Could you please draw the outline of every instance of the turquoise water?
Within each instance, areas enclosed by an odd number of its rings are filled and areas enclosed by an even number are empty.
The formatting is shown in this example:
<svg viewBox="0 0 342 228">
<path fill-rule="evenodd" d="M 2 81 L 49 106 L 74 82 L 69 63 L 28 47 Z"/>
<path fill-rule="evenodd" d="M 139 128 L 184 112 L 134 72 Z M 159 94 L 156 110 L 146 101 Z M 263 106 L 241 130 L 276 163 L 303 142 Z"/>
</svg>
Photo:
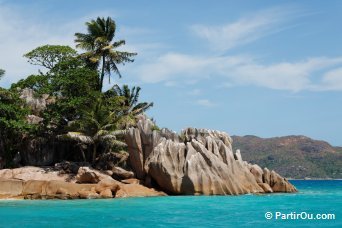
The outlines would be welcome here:
<svg viewBox="0 0 342 228">
<path fill-rule="evenodd" d="M 296 194 L 245 195 L 241 196 L 185 196 L 117 199 L 103 200 L 76 200 L 66 201 L 58 200 L 36 201 L 0 201 L 0 227 L 210 227 L 233 227 L 237 226 L 270 227 L 342 227 L 342 181 L 291 181 L 301 191 Z M 265 217 L 265 212 L 272 212 L 274 216 L 276 211 L 284 213 L 296 212 L 298 214 L 302 212 L 313 213 L 328 213 L 335 214 L 335 220 L 282 220 L 273 218 L 268 221 Z"/>
</svg>

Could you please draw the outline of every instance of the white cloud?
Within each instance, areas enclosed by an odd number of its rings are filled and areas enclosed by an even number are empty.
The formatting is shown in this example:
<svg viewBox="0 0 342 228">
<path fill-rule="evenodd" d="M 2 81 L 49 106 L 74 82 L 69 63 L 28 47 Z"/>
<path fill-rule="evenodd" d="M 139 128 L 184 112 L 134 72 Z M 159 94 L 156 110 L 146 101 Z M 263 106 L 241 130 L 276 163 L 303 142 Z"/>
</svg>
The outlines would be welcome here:
<svg viewBox="0 0 342 228">
<path fill-rule="evenodd" d="M 213 107 L 217 105 L 217 104 L 207 99 L 200 99 L 196 101 L 196 105 L 197 104 L 201 106 L 208 107 Z"/>
<path fill-rule="evenodd" d="M 209 46 L 215 50 L 220 51 L 225 51 L 232 48 L 245 44 L 252 42 L 260 38 L 279 31 L 286 28 L 284 23 L 297 14 L 296 10 L 291 9 L 287 8 L 275 8 L 271 9 L 258 12 L 252 15 L 247 16 L 233 22 L 221 25 L 194 25 L 190 28 L 194 33 L 208 42 Z"/>
<path fill-rule="evenodd" d="M 53 19 L 45 21 L 40 18 L 30 16 L 29 13 L 19 8 L 12 8 L 0 2 L 0 48 L 1 52 L 0 59 L 0 68 L 6 70 L 6 75 L 0 81 L 0 86 L 8 87 L 10 84 L 37 72 L 37 67 L 30 65 L 23 56 L 27 52 L 39 46 L 48 44 L 68 45 L 75 48 L 74 39 L 74 32 L 86 32 L 85 22 L 95 18 L 98 16 L 119 15 L 115 12 L 107 11 L 94 11 L 76 19 L 68 19 L 68 21 L 64 21 L 60 18 L 55 21 Z M 128 44 L 124 47 L 126 51 L 132 51 L 141 52 L 144 50 L 154 50 L 161 47 L 161 44 L 143 43 L 138 43 L 132 44 L 130 39 L 142 34 L 150 33 L 151 31 L 146 29 L 121 26 L 117 28 L 120 36 L 125 38 Z"/>
<path fill-rule="evenodd" d="M 342 67 L 340 68 L 334 69 L 325 73 L 323 76 L 322 81 L 322 86 L 321 86 L 316 89 L 321 90 L 342 90 Z"/>
<path fill-rule="evenodd" d="M 65 26 L 59 26 L 55 24 L 45 24 L 27 19 L 18 12 L 2 5 L 0 5 L 0 48 L 1 52 L 0 61 L 0 68 L 6 69 L 6 76 L 0 81 L 0 85 L 7 85 L 38 71 L 36 68 L 28 64 L 23 56 L 24 54 L 40 45 L 51 44 L 71 45 L 73 42 L 72 30 L 72 24 L 65 24 Z"/>
<path fill-rule="evenodd" d="M 205 57 L 201 56 L 189 55 L 178 53 L 167 53 L 164 55 L 162 55 L 151 61 L 145 62 L 140 65 L 136 67 L 135 72 L 140 77 L 142 81 L 149 83 L 156 83 L 171 80 L 175 80 L 176 78 L 180 78 L 184 81 L 193 82 L 194 79 L 197 80 L 210 77 L 212 73 L 224 72 L 226 70 L 226 66 L 232 67 L 243 63 L 250 60 L 250 58 L 245 56 L 214 57 Z"/>
<path fill-rule="evenodd" d="M 219 84 L 224 87 L 240 85 L 247 85 L 264 87 L 274 89 L 293 91 L 310 90 L 342 90 L 341 74 L 342 64 L 342 57 L 333 58 L 323 57 L 314 57 L 295 62 L 282 62 L 266 64 L 250 56 L 245 55 L 223 56 L 215 56 L 206 54 L 200 55 L 191 55 L 182 53 L 172 52 L 161 54 L 165 45 L 161 43 L 134 42 L 130 41 L 141 34 L 150 34 L 154 32 L 147 29 L 122 26 L 118 31 L 127 41 L 128 45 L 125 45 L 125 50 L 138 52 L 137 60 L 133 67 L 128 68 L 122 67 L 121 71 L 126 75 L 133 74 L 143 82 L 148 83 L 162 83 L 167 86 L 192 85 L 203 79 L 214 79 Z M 36 72 L 36 68 L 28 64 L 22 55 L 36 47 L 47 43 L 73 46 L 74 32 L 85 30 L 84 22 L 88 21 L 98 15 L 113 15 L 113 13 L 106 12 L 105 14 L 100 12 L 93 13 L 66 23 L 62 21 L 55 22 L 51 21 L 46 22 L 25 16 L 24 12 L 20 12 L 0 4 L 0 68 L 6 69 L 6 75 L 0 82 L 0 86 L 8 86 L 9 84 Z M 267 11 L 263 11 L 251 16 L 245 17 L 227 25 L 210 27 L 199 25 L 192 28 L 198 35 L 208 40 L 209 44 L 215 48 L 225 50 L 254 41 L 277 30 L 290 13 L 296 15 L 295 11 L 291 10 L 272 9 Z M 193 90 L 188 93 L 194 96 L 199 95 L 200 91 Z"/>
<path fill-rule="evenodd" d="M 172 81 L 173 86 L 176 82 L 181 83 L 193 79 L 198 80 L 215 78 L 218 82 L 224 85 L 234 86 L 239 85 L 248 85 L 264 87 L 272 89 L 285 90 L 296 92 L 303 90 L 322 90 L 333 89 L 328 84 L 340 79 L 336 74 L 341 71 L 329 73 L 331 74 L 323 75 L 327 72 L 337 67 L 342 67 L 342 57 L 335 58 L 319 57 L 311 58 L 297 62 L 283 62 L 271 64 L 263 64 L 254 59 L 249 56 L 224 56 L 226 57 L 198 56 L 188 55 L 176 53 L 169 53 L 161 56 L 152 62 L 147 62 L 140 66 L 137 66 L 135 70 L 139 72 L 139 76 L 142 81 L 148 83 L 155 83 Z M 313 78 L 321 78 L 322 82 L 317 81 Z M 340 88 L 335 85 L 336 89 Z"/>
<path fill-rule="evenodd" d="M 293 62 L 285 61 L 266 64 L 250 56 L 215 56 L 206 54 L 202 55 L 189 55 L 181 53 L 169 52 L 144 62 L 141 66 L 136 66 L 135 72 L 142 81 L 148 83 L 158 83 L 163 82 L 169 85 L 171 80 L 174 87 L 177 83 L 184 84 L 188 81 L 192 81 L 196 82 L 205 79 L 214 79 L 219 83 L 221 87 L 230 87 L 238 85 L 247 85 L 263 87 L 280 90 L 286 90 L 296 92 L 304 90 L 342 90 L 340 74 L 340 70 L 336 71 L 333 69 L 342 67 L 342 57 L 328 58 L 330 57 L 313 57 Z M 216 50 L 224 51 L 244 44 L 252 42 L 262 37 L 286 28 L 285 22 L 307 14 L 294 9 L 286 8 L 272 8 L 240 19 L 234 22 L 220 26 L 213 26 L 197 25 L 190 27 L 198 36 L 208 41 L 208 44 Z"/>
<path fill-rule="evenodd" d="M 276 64 L 265 65 L 254 63 L 244 65 L 234 69 L 235 79 L 234 77 L 235 82 L 243 84 L 248 84 L 275 89 L 296 91 L 312 89 L 321 85 L 316 85 L 312 78 L 314 76 L 322 77 L 319 72 L 329 69 L 334 66 L 338 66 L 342 64 L 342 58 L 328 58 L 322 57 L 320 58 L 313 58 L 298 62 L 293 63 L 287 62 L 276 63 Z"/>
</svg>

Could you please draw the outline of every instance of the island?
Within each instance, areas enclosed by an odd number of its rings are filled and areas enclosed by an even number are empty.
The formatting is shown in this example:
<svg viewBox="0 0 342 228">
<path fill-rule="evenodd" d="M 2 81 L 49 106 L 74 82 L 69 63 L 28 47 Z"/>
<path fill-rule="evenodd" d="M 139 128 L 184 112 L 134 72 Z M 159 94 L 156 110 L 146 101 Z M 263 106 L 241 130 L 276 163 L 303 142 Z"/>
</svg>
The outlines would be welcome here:
<svg viewBox="0 0 342 228">
<path fill-rule="evenodd" d="M 290 193 L 298 191 L 294 186 L 276 172 L 242 160 L 240 151 L 232 149 L 232 138 L 226 133 L 214 130 L 205 129 L 187 128 L 179 134 L 165 128 L 159 128 L 156 123 L 147 117 L 145 112 L 154 105 L 150 102 L 139 102 L 140 87 L 116 84 L 108 89 L 104 89 L 104 79 L 108 77 L 109 83 L 114 74 L 122 77 L 117 65 L 132 62 L 137 53 L 123 51 L 119 48 L 125 44 L 125 40 L 115 41 L 116 23 L 111 17 L 103 18 L 99 17 L 86 23 L 88 33 L 75 33 L 76 47 L 85 51 L 80 54 L 70 46 L 54 45 L 40 46 L 24 55 L 31 64 L 41 67 L 38 72 L 18 81 L 7 88 L 0 88 L 0 198 L 13 199 L 82 199 L 147 196 L 182 195 L 230 195 L 272 193 L 283 192 Z M 0 69 L 0 77 L 5 76 L 5 71 Z"/>
</svg>

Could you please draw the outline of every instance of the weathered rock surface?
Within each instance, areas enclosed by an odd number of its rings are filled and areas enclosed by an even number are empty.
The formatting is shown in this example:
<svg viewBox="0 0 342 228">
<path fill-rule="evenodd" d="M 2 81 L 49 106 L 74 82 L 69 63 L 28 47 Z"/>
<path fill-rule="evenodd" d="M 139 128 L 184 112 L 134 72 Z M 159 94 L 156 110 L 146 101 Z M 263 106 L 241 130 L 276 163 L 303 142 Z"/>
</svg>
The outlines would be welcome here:
<svg viewBox="0 0 342 228">
<path fill-rule="evenodd" d="M 129 178 L 131 179 L 127 179 L 121 180 L 122 183 L 127 184 L 139 184 L 142 182 L 138 179 L 134 178 Z"/>
<path fill-rule="evenodd" d="M 46 109 L 47 103 L 48 105 L 50 101 L 48 101 L 49 96 L 48 94 L 44 94 L 40 97 L 37 97 L 33 89 L 27 88 L 23 89 L 22 89 L 20 93 L 20 98 L 24 100 L 25 102 L 31 109 L 35 114 L 39 114 L 42 110 Z"/>
<path fill-rule="evenodd" d="M 90 166 L 90 163 L 86 162 L 76 162 L 62 161 L 64 162 L 57 163 L 54 165 L 54 169 L 58 170 L 60 173 L 71 174 L 77 174 L 80 167 L 86 166 Z"/>
<path fill-rule="evenodd" d="M 264 190 L 265 193 L 272 193 L 273 191 L 271 187 L 266 183 L 258 183 L 260 187 Z"/>
<path fill-rule="evenodd" d="M 70 175 L 65 174 L 61 174 L 57 171 L 49 170 L 37 167 L 33 167 L 27 166 L 28 167 L 24 167 L 12 169 L 1 169 L 0 172 L 0 179 L 14 179 L 26 181 L 31 180 L 47 180 L 45 181 L 53 180 L 75 182 L 75 180 L 71 179 L 70 180 Z"/>
<path fill-rule="evenodd" d="M 152 188 L 148 188 L 142 185 L 138 184 L 123 184 L 125 185 L 121 185 L 119 190 L 116 193 L 115 197 L 117 198 L 136 197 L 142 197 L 161 196 L 166 196 L 166 194 L 164 192 L 158 191 Z"/>
<path fill-rule="evenodd" d="M 28 115 L 26 118 L 27 122 L 30 124 L 37 124 L 41 123 L 44 119 L 38 116 L 34 115 Z"/>
<path fill-rule="evenodd" d="M 132 171 L 128 171 L 122 168 L 118 167 L 113 167 L 112 170 L 112 175 L 114 179 L 118 179 L 120 180 L 125 179 L 129 179 L 134 177 L 134 173 Z"/>
<path fill-rule="evenodd" d="M 96 191 L 97 184 L 82 184 L 70 183 L 62 181 L 53 181 L 31 180 L 28 181 L 3 179 L 0 182 L 0 198 L 13 198 L 36 199 L 79 199 L 108 198 L 112 198 L 113 194 L 108 193 L 112 192 L 110 186 L 100 191 Z"/>
<path fill-rule="evenodd" d="M 295 192 L 297 191 L 295 187 L 286 180 L 286 178 L 281 177 L 279 174 L 272 170 L 271 172 L 267 169 L 266 168 L 264 169 L 263 178 L 268 185 L 272 188 L 273 192 Z"/>
<path fill-rule="evenodd" d="M 102 198 L 125 197 L 150 196 L 161 196 L 166 195 L 165 193 L 140 185 L 139 180 L 135 179 L 127 179 L 127 183 L 122 183 L 114 179 L 109 175 L 103 173 L 97 170 L 92 169 L 88 167 L 80 167 L 78 170 L 77 177 L 73 179 L 69 174 L 60 174 L 56 171 L 35 167 L 22 167 L 24 168 L 12 169 L 8 169 L 0 170 L 0 199 L 8 198 L 13 199 L 17 198 L 20 199 L 93 199 Z"/>
<path fill-rule="evenodd" d="M 108 179 L 103 180 L 96 184 L 84 184 L 70 183 L 63 181 L 30 180 L 26 181 L 9 179 L 0 179 L 0 199 L 4 199 L 8 198 L 12 199 L 16 198 L 29 199 L 91 199 L 120 197 L 131 197 L 154 196 L 165 196 L 166 194 L 151 188 L 148 188 L 139 184 L 123 184 L 117 181 Z"/>
<path fill-rule="evenodd" d="M 23 182 L 19 180 L 12 180 L 4 179 L 0 178 L 0 189 L 1 195 L 9 197 L 14 196 L 20 195 L 22 193 L 23 189 Z"/>
<path fill-rule="evenodd" d="M 127 133 L 126 140 L 132 168 L 135 173 L 137 178 L 145 181 L 151 179 L 163 190 L 172 194 L 186 194 L 195 195 L 199 194 L 210 195 L 218 195 L 274 192 L 295 192 L 296 190 L 293 185 L 273 171 L 269 172 L 262 170 L 259 166 L 250 164 L 242 160 L 240 152 L 234 154 L 232 150 L 232 140 L 226 133 L 212 130 L 188 128 L 179 135 L 166 129 L 159 131 L 152 131 L 153 122 L 145 118 L 141 118 L 138 123 L 136 128 L 130 128 Z"/>
<path fill-rule="evenodd" d="M 80 167 L 78 170 L 78 172 L 76 178 L 76 182 L 79 183 L 97 183 L 103 180 L 110 179 L 108 180 L 113 180 L 112 177 L 106 174 L 94 169 L 92 169 L 88 167 Z"/>
</svg>

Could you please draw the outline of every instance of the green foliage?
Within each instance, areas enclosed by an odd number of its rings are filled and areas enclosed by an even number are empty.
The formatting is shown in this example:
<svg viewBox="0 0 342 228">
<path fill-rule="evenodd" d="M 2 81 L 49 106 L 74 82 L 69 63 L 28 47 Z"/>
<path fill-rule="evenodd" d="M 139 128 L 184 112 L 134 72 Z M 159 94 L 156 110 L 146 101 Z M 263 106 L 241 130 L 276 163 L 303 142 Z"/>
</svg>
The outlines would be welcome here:
<svg viewBox="0 0 342 228">
<path fill-rule="evenodd" d="M 131 90 L 127 85 L 123 85 L 121 89 L 118 85 L 114 85 L 111 90 L 107 91 L 106 94 L 110 94 L 111 93 L 115 96 L 120 96 L 124 98 L 124 103 L 123 101 L 122 107 L 126 115 L 132 116 L 134 119 L 137 115 L 141 114 L 149 109 L 153 106 L 153 103 L 144 102 L 140 103 L 138 101 L 140 93 L 141 88 L 139 87 L 133 87 Z"/>
<path fill-rule="evenodd" d="M 109 81 L 110 83 L 111 72 L 115 73 L 121 78 L 121 74 L 116 64 L 124 64 L 127 62 L 133 62 L 132 57 L 136 55 L 136 53 L 125 52 L 116 50 L 119 47 L 125 44 L 125 40 L 121 40 L 112 42 L 114 38 L 116 29 L 116 25 L 114 20 L 109 17 L 107 19 L 98 17 L 96 20 L 92 20 L 86 23 L 88 33 L 75 33 L 76 38 L 75 41 L 77 43 L 76 47 L 79 48 L 84 49 L 86 52 L 81 55 L 92 67 L 97 68 L 101 68 L 100 71 L 101 73 L 99 79 L 99 91 L 101 91 L 103 86 L 103 80 L 105 75 L 108 75 Z"/>
<path fill-rule="evenodd" d="M 342 178 L 342 150 L 338 148 L 335 148 L 323 141 L 313 140 L 309 138 L 301 136 L 288 136 L 284 137 L 263 139 L 255 136 L 245 136 L 243 137 L 233 136 L 233 149 L 241 149 L 242 158 L 245 160 L 276 171 L 283 176 L 294 178 L 303 178 L 307 177 L 314 178 Z"/>
<path fill-rule="evenodd" d="M 27 124 L 26 117 L 29 113 L 29 110 L 25 108 L 24 104 L 19 98 L 18 94 L 10 91 L 6 89 L 0 87 L 0 157 L 4 160 L 7 165 L 10 165 L 14 155 L 19 149 L 20 145 L 20 140 L 24 135 L 28 135 L 36 130 L 36 126 Z"/>
<path fill-rule="evenodd" d="M 136 116 L 152 107 L 153 103 L 139 102 L 140 87 L 134 87 L 130 89 L 126 84 L 122 88 L 115 86 L 106 92 L 102 92 L 103 79 L 106 74 L 110 77 L 111 71 L 122 77 L 116 65 L 134 61 L 132 57 L 137 54 L 115 50 L 125 44 L 125 40 L 113 41 L 116 29 L 115 22 L 110 18 L 98 18 L 87 23 L 88 34 L 75 33 L 77 46 L 87 51 L 79 56 L 76 51 L 67 46 L 53 45 L 44 45 L 33 50 L 24 55 L 31 64 L 47 68 L 44 73 L 40 72 L 36 75 L 32 75 L 13 84 L 9 90 L 0 88 L 0 157 L 4 157 L 1 151 L 6 151 L 6 160 L 8 164 L 20 148 L 22 140 L 17 139 L 31 137 L 54 138 L 72 141 L 79 147 L 85 161 L 85 148 L 91 144 L 93 151 L 93 162 L 98 153 L 111 150 L 120 151 L 126 148 L 122 138 L 126 128 L 136 125 Z M 29 109 L 19 97 L 21 89 L 32 88 L 36 100 L 31 99 L 33 104 Z M 26 117 L 32 113 L 44 119 L 38 124 L 29 124 Z M 46 108 L 35 110 L 35 102 L 40 102 L 45 100 Z M 0 70 L 0 77 L 4 74 L 4 70 Z"/>
<path fill-rule="evenodd" d="M 77 53 L 75 50 L 68 46 L 54 45 L 45 45 L 37 48 L 25 54 L 24 57 L 28 58 L 28 62 L 34 65 L 37 65 L 42 66 L 48 69 L 53 69 L 55 65 L 71 57 L 75 57 Z"/>
<path fill-rule="evenodd" d="M 5 70 L 1 69 L 0 70 L 0 78 L 4 76 L 5 72 Z"/>
<path fill-rule="evenodd" d="M 13 91 L 17 90 L 17 88 L 23 89 L 26 88 L 30 88 L 37 93 L 37 95 L 45 94 L 49 94 L 51 92 L 50 83 L 50 78 L 44 75 L 31 75 L 26 78 L 27 79 L 22 79 L 17 82 L 18 83 L 13 83 L 11 86 L 11 90 Z"/>
<path fill-rule="evenodd" d="M 77 120 L 81 117 L 80 113 L 85 109 L 91 106 L 100 94 L 96 89 L 97 87 L 97 72 L 86 67 L 82 61 L 74 58 L 56 65 L 56 67 L 48 73 L 51 78 L 51 82 L 49 86 L 51 89 L 51 95 L 55 98 L 55 102 L 48 107 L 44 114 L 45 125 L 54 124 L 54 130 L 59 133 L 66 132 L 66 127 L 69 122 Z"/>
<path fill-rule="evenodd" d="M 94 143 L 93 148 L 93 160 L 94 162 L 97 155 L 97 148 L 101 145 L 105 151 L 109 150 L 115 146 L 119 146 L 120 148 L 124 145 L 121 141 L 117 140 L 117 136 L 118 130 L 120 126 L 120 121 L 122 117 L 121 113 L 120 103 L 122 103 L 122 98 L 117 96 L 113 97 L 108 97 L 101 94 L 101 96 L 98 96 L 96 102 L 94 102 L 88 106 L 80 110 L 80 118 L 74 122 L 70 127 L 70 130 L 75 131 L 79 131 L 83 135 L 91 138 Z"/>
<path fill-rule="evenodd" d="M 157 125 L 153 125 L 151 129 L 152 131 L 157 130 L 155 131 L 160 131 L 160 129 Z"/>
<path fill-rule="evenodd" d="M 25 117 L 28 113 L 28 109 L 24 108 L 24 104 L 23 103 L 19 98 L 18 94 L 14 93 L 10 91 L 0 87 L 0 125 L 1 129 L 5 131 L 5 132 L 11 129 L 13 129 L 22 132 L 27 132 L 30 128 L 31 130 L 31 126 L 26 123 L 25 118 Z"/>
</svg>

